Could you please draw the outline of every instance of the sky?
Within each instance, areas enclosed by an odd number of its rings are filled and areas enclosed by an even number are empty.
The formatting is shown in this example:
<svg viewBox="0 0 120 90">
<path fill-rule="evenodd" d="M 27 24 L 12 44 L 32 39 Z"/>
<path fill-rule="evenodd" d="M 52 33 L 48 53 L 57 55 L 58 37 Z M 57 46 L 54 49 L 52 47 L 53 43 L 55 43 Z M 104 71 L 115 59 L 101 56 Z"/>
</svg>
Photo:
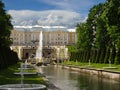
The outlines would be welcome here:
<svg viewBox="0 0 120 90">
<path fill-rule="evenodd" d="M 12 18 L 13 16 L 12 23 L 15 25 L 31 25 L 35 24 L 35 21 L 38 21 L 39 24 L 44 25 L 64 25 L 73 26 L 77 23 L 81 22 L 85 22 L 86 19 L 88 15 L 90 8 L 91 8 L 95 5 L 105 2 L 107 0 L 1 0 L 4 2 L 5 6 L 5 10 L 7 10 L 7 13 L 11 14 Z"/>
</svg>

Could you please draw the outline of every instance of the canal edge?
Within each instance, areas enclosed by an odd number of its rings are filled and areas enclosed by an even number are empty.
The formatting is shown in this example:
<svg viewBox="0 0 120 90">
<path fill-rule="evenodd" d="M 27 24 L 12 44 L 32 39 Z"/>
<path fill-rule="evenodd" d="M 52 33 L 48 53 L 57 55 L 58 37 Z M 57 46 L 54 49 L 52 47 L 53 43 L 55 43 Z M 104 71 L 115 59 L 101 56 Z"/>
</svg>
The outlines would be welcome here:
<svg viewBox="0 0 120 90">
<path fill-rule="evenodd" d="M 116 71 L 109 70 L 101 69 L 97 69 L 89 67 L 82 67 L 70 65 L 58 65 L 61 66 L 63 68 L 64 68 L 76 71 L 90 75 L 94 75 L 98 77 L 99 78 L 104 78 L 114 80 L 120 82 L 120 72 Z"/>
</svg>

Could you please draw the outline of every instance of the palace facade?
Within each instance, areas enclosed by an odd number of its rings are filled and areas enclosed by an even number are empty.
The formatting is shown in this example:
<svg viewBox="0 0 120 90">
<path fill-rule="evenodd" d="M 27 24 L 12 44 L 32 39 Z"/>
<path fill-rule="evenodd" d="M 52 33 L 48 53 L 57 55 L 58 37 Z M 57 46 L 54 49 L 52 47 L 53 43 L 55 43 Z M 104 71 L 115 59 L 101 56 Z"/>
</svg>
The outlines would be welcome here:
<svg viewBox="0 0 120 90">
<path fill-rule="evenodd" d="M 62 46 L 71 45 L 75 45 L 77 41 L 76 33 L 75 30 L 69 29 L 65 28 L 67 27 L 59 26 L 55 26 L 51 27 L 45 26 L 40 26 L 37 25 L 33 26 L 15 26 L 13 31 L 12 29 L 11 37 L 13 40 L 13 46 L 37 46 L 39 42 L 39 38 L 40 40 L 39 35 L 42 30 L 43 42 L 43 46 L 59 46 L 57 45 Z"/>
<path fill-rule="evenodd" d="M 33 26 L 15 26 L 11 33 L 11 36 L 10 36 L 13 40 L 13 44 L 11 45 L 11 49 L 15 51 L 18 55 L 20 59 L 27 59 L 33 57 L 33 55 L 36 56 L 36 52 L 39 46 L 39 42 L 41 37 L 41 31 L 42 33 L 42 57 L 47 59 L 48 57 L 50 61 L 51 60 L 55 60 L 62 59 L 60 60 L 67 59 L 68 57 L 68 50 L 66 46 L 69 45 L 75 45 L 77 41 L 77 38 L 76 33 L 74 29 L 67 29 L 66 27 L 60 26 L 42 26 L 37 25 Z"/>
</svg>

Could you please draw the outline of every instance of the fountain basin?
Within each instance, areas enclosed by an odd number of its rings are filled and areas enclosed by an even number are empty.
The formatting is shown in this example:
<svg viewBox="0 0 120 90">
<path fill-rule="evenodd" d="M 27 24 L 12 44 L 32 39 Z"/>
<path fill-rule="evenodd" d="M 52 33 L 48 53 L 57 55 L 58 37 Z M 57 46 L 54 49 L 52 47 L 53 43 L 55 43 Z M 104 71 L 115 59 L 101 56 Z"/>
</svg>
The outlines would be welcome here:
<svg viewBox="0 0 120 90">
<path fill-rule="evenodd" d="M 103 69 L 117 69 L 117 67 L 103 67 Z"/>
<path fill-rule="evenodd" d="M 23 67 L 28 68 L 33 68 L 33 66 L 28 64 L 23 64 Z"/>
<path fill-rule="evenodd" d="M 30 68 L 26 67 L 28 68 L 22 68 L 24 70 L 33 70 L 35 68 L 30 67 L 32 68 L 28 67 Z M 21 68 L 19 68 L 17 69 L 21 70 Z"/>
<path fill-rule="evenodd" d="M 22 75 L 20 74 L 27 75 L 36 75 L 37 73 L 38 72 L 32 73 L 34 72 L 21 72 L 23 73 L 20 72 L 18 73 L 13 73 L 16 75 Z"/>
<path fill-rule="evenodd" d="M 41 84 L 8 84 L 6 85 L 2 85 L 0 86 L 0 90 L 47 90 L 46 86 Z"/>
</svg>

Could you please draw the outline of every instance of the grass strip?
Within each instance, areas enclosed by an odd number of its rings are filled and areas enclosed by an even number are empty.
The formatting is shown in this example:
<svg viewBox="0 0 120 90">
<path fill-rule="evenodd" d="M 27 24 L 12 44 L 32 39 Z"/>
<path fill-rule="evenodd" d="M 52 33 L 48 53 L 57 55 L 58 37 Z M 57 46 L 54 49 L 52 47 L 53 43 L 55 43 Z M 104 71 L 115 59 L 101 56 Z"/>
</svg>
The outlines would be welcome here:
<svg viewBox="0 0 120 90">
<path fill-rule="evenodd" d="M 6 69 L 0 70 L 0 85 L 9 84 L 20 84 L 21 80 L 21 79 L 20 75 L 14 75 L 15 72 L 19 72 L 18 67 L 20 67 L 20 63 L 17 64 L 12 66 L 11 66 Z M 37 75 L 33 75 L 29 76 L 24 76 L 24 83 L 29 84 L 44 84 L 45 85 L 46 84 L 42 77 L 41 77 Z M 33 71 L 34 73 L 34 70 Z"/>
<path fill-rule="evenodd" d="M 86 67 L 90 65 L 91 67 L 89 68 L 102 69 L 105 67 L 111 67 L 109 66 L 114 67 L 116 67 L 116 69 L 110 69 L 108 70 L 116 71 L 120 71 L 120 65 L 110 64 L 106 64 L 102 63 L 104 64 L 96 63 L 88 63 L 90 62 L 86 63 L 80 62 L 68 61 L 70 62 L 66 61 L 65 62 L 61 64 L 66 65 L 71 65 L 81 67 Z"/>
</svg>

